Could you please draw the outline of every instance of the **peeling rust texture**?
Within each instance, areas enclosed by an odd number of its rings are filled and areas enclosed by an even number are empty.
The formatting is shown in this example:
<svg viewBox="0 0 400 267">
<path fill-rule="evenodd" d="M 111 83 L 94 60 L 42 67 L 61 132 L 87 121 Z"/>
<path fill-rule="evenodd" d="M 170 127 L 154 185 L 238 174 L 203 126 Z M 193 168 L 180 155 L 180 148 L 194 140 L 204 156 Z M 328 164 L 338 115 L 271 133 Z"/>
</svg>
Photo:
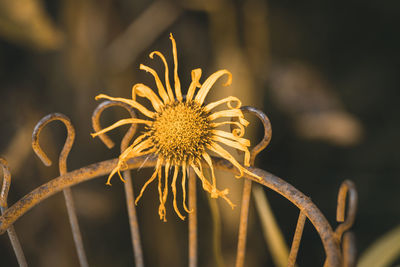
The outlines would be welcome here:
<svg viewBox="0 0 400 267">
<path fill-rule="evenodd" d="M 313 202 L 306 196 L 294 187 L 278 177 L 261 169 L 255 168 L 249 168 L 250 171 L 263 178 L 263 180 L 259 180 L 246 174 L 244 176 L 275 191 L 283 196 L 299 208 L 306 216 L 314 226 L 321 238 L 327 258 L 326 259 L 327 266 L 335 267 L 339 267 L 342 257 L 338 242 L 336 241 L 334 232 L 325 217 Z M 40 202 L 68 187 L 70 187 L 85 181 L 110 173 L 117 163 L 118 159 L 112 159 L 87 166 L 58 177 L 32 191 L 4 212 L 3 216 L 0 217 L 0 234 L 2 234 L 20 217 Z M 154 167 L 156 164 L 156 158 L 146 160 L 146 156 L 129 159 L 127 163 L 129 169 L 135 169 L 141 167 Z M 238 171 L 228 161 L 220 158 L 214 158 L 214 168 L 238 174 Z"/>
</svg>

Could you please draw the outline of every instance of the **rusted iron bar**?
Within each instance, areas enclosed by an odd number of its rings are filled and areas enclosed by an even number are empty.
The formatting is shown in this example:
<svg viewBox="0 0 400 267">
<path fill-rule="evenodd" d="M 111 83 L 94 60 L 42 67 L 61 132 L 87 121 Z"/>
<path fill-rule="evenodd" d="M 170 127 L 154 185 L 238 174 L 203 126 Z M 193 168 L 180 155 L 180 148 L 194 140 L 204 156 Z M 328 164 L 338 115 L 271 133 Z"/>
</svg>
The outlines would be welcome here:
<svg viewBox="0 0 400 267">
<path fill-rule="evenodd" d="M 3 158 L 0 157 L 0 165 L 3 171 L 3 179 L 1 192 L 0 197 L 0 211 L 2 215 L 7 208 L 7 199 L 8 193 L 11 183 L 11 173 L 10 173 L 7 161 Z M 27 262 L 18 238 L 15 230 L 12 224 L 7 230 L 8 235 L 19 265 L 19 266 L 24 267 L 28 267 Z"/>
<path fill-rule="evenodd" d="M 356 261 L 357 252 L 355 242 L 355 237 L 353 233 L 351 232 L 345 232 L 342 238 L 342 250 L 343 260 L 342 267 L 352 267 L 356 266 L 357 260 Z"/>
<path fill-rule="evenodd" d="M 246 179 L 244 182 L 243 189 L 242 197 L 238 239 L 237 248 L 236 263 L 235 267 L 243 267 L 244 265 L 246 245 L 247 235 L 248 221 L 250 200 L 252 184 L 251 180 Z M 255 161 L 256 157 L 262 150 L 266 148 L 270 141 L 272 136 L 272 131 L 270 122 L 267 116 L 260 110 L 253 107 L 248 106 L 244 106 L 240 109 L 245 113 L 250 113 L 257 116 L 263 124 L 264 128 L 264 136 L 262 140 L 251 150 L 250 159 L 250 165 L 254 166 Z"/>
<path fill-rule="evenodd" d="M 287 267 L 294 267 L 296 262 L 298 252 L 303 232 L 306 219 L 306 218 L 305 214 L 301 211 L 300 211 L 297 223 L 295 232 L 292 243 L 291 249 L 289 254 L 288 263 Z"/>
<path fill-rule="evenodd" d="M 345 180 L 341 185 L 339 190 L 337 208 L 336 218 L 337 222 L 343 222 L 339 224 L 335 231 L 337 238 L 340 243 L 343 233 L 346 232 L 353 225 L 355 220 L 357 208 L 358 196 L 355 186 L 353 182 L 349 180 Z M 347 211 L 346 215 L 346 202 L 347 198 L 349 199 L 348 204 Z"/>
<path fill-rule="evenodd" d="M 342 265 L 344 267 L 351 267 L 355 266 L 356 262 L 356 253 L 355 238 L 352 232 L 348 231 L 354 223 L 356 215 L 357 209 L 358 196 L 357 191 L 353 182 L 349 180 L 345 180 L 341 185 L 339 190 L 337 208 L 336 220 L 340 223 L 335 230 L 336 238 L 340 244 L 342 251 L 343 260 Z M 346 208 L 347 198 L 348 200 L 348 207 Z"/>
<path fill-rule="evenodd" d="M 63 114 L 59 113 L 54 113 L 48 115 L 41 119 L 35 127 L 32 136 L 32 145 L 33 149 L 38 156 L 46 166 L 50 166 L 52 163 L 45 153 L 41 148 L 39 142 L 39 138 L 41 130 L 49 123 L 56 120 L 60 121 L 66 126 L 67 130 L 67 138 L 59 157 L 59 169 L 60 175 L 64 175 L 67 171 L 67 161 L 68 155 L 73 145 L 75 137 L 75 130 L 69 118 Z M 85 267 L 89 266 L 84 248 L 81 234 L 77 217 L 73 199 L 71 189 L 66 187 L 63 191 L 66 206 L 69 219 L 78 256 L 80 264 L 80 266 Z"/>
<path fill-rule="evenodd" d="M 130 171 L 123 171 L 123 177 L 125 181 L 124 185 L 129 222 L 135 263 L 135 266 L 140 267 L 144 266 L 143 254 L 140 235 L 139 226 L 137 218 L 136 208 L 134 202 L 134 194 L 132 184 L 132 180 Z M 100 118 L 103 111 L 109 107 L 118 106 L 125 108 L 130 114 L 132 118 L 136 117 L 135 111 L 128 105 L 124 103 L 115 101 L 103 101 L 94 111 L 92 117 L 92 125 L 95 132 L 102 130 L 100 123 Z M 132 124 L 123 138 L 121 144 L 120 148 L 122 153 L 128 146 L 135 133 L 137 128 L 137 124 Z M 114 146 L 114 142 L 105 134 L 102 134 L 98 136 L 102 141 L 108 148 L 112 148 Z"/>
<path fill-rule="evenodd" d="M 242 196 L 240 216 L 239 226 L 239 230 L 237 246 L 236 264 L 234 265 L 237 267 L 244 267 L 245 252 L 246 248 L 247 232 L 248 222 L 249 210 L 250 200 L 252 185 L 252 181 L 246 178 L 243 185 L 243 191 Z"/>
<path fill-rule="evenodd" d="M 259 183 L 273 190 L 286 198 L 301 210 L 307 217 L 314 226 L 320 236 L 326 254 L 328 266 L 335 267 L 339 267 L 342 258 L 339 246 L 334 238 L 334 232 L 325 217 L 311 200 L 297 189 L 290 184 L 278 177 L 261 169 L 249 167 L 249 170 L 263 179 L 259 180 L 245 173 L 244 177 Z M 97 177 L 108 174 L 116 165 L 119 159 L 113 159 L 102 162 L 95 163 L 60 176 L 37 188 L 28 194 L 8 209 L 5 212 L 0 218 L 0 234 L 4 233 L 7 228 L 26 212 L 45 199 L 66 188 Z M 128 169 L 133 169 L 141 167 L 155 167 L 157 158 L 151 158 L 147 160 L 147 156 L 143 156 L 130 159 L 127 162 Z M 216 169 L 230 172 L 235 174 L 239 174 L 237 169 L 233 167 L 231 163 L 224 159 L 218 158 L 213 158 L 213 164 Z"/>
<path fill-rule="evenodd" d="M 193 170 L 189 170 L 188 187 L 188 197 L 189 211 L 192 211 L 188 214 L 189 220 L 188 227 L 189 235 L 188 233 L 189 243 L 188 249 L 189 263 L 189 267 L 197 267 L 197 206 L 196 183 L 196 178 L 195 174 Z"/>
</svg>

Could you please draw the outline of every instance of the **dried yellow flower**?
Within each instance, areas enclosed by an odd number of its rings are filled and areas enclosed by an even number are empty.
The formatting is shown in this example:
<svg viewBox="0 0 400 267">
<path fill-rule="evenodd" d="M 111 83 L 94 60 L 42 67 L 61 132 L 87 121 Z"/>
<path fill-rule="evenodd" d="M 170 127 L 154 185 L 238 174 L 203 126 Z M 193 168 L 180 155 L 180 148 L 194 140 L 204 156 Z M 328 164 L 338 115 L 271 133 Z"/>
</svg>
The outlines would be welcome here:
<svg viewBox="0 0 400 267">
<path fill-rule="evenodd" d="M 247 123 L 240 109 L 241 103 L 238 98 L 230 96 L 218 101 L 205 105 L 204 101 L 213 84 L 222 76 L 226 74 L 228 78 L 224 86 L 231 85 L 232 75 L 228 70 L 220 70 L 209 76 L 203 84 L 199 82 L 201 75 L 201 69 L 192 70 L 192 80 L 185 99 L 182 95 L 180 82 L 177 72 L 178 68 L 176 43 L 171 33 L 170 36 L 173 50 L 174 68 L 174 94 L 169 81 L 169 71 L 167 62 L 162 53 L 155 51 L 149 55 L 151 59 L 156 55 L 162 60 L 165 68 L 165 88 L 155 70 L 145 65 L 140 65 L 140 69 L 147 71 L 154 77 L 158 91 L 158 96 L 147 86 L 143 84 L 135 84 L 132 89 L 132 99 L 111 97 L 103 94 L 98 95 L 95 99 L 105 99 L 123 102 L 140 111 L 147 119 L 130 118 L 121 120 L 106 128 L 91 135 L 94 137 L 126 124 L 145 124 L 145 130 L 119 157 L 118 163 L 109 176 L 107 182 L 108 186 L 113 175 L 117 172 L 123 182 L 124 180 L 119 171 L 126 169 L 126 161 L 131 158 L 154 153 L 158 158 L 154 173 L 144 185 L 135 201 L 136 205 L 149 184 L 158 178 L 159 206 L 159 213 L 160 219 L 166 221 L 166 214 L 165 205 L 168 193 L 168 178 L 170 169 L 174 170 L 171 184 L 174 210 L 181 219 L 185 218 L 178 209 L 176 199 L 176 184 L 179 171 L 183 171 L 181 183 L 183 196 L 183 207 L 186 212 L 190 212 L 186 205 L 186 177 L 188 168 L 192 168 L 202 182 L 203 189 L 211 194 L 212 198 L 222 197 L 233 209 L 234 205 L 227 197 L 228 189 L 222 190 L 217 189 L 215 176 L 212 161 L 208 151 L 211 151 L 231 162 L 240 172 L 240 178 L 244 172 L 258 178 L 258 176 L 250 172 L 245 168 L 228 152 L 220 144 L 244 151 L 244 166 L 249 166 L 250 158 L 249 147 L 251 142 L 243 137 Z M 149 110 L 135 100 L 137 96 L 147 98 L 151 103 L 154 111 Z M 211 168 L 211 182 L 205 177 L 202 167 L 202 159 Z M 230 133 L 217 128 L 224 125 L 234 125 L 235 129 Z M 227 104 L 228 110 L 216 111 L 212 112 L 213 109 L 223 104 Z M 164 164 L 164 177 L 161 171 Z M 162 179 L 164 179 L 164 188 L 162 188 Z M 236 118 L 236 121 L 231 121 L 231 118 Z"/>
</svg>

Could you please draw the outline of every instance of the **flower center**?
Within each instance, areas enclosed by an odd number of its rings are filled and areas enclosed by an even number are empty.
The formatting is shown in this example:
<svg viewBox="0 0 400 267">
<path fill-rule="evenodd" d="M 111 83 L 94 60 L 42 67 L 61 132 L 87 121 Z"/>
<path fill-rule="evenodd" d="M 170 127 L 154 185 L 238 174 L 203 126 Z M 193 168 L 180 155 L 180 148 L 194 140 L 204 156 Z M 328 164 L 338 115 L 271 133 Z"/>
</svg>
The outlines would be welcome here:
<svg viewBox="0 0 400 267">
<path fill-rule="evenodd" d="M 193 161 L 193 159 L 200 158 L 205 149 L 205 145 L 210 142 L 210 124 L 207 118 L 208 115 L 201 106 L 193 102 L 188 103 L 184 102 L 175 102 L 165 106 L 162 112 L 159 113 L 150 127 L 149 135 L 158 151 L 165 159 L 169 159 L 172 163 L 180 165 L 184 161 Z"/>
</svg>

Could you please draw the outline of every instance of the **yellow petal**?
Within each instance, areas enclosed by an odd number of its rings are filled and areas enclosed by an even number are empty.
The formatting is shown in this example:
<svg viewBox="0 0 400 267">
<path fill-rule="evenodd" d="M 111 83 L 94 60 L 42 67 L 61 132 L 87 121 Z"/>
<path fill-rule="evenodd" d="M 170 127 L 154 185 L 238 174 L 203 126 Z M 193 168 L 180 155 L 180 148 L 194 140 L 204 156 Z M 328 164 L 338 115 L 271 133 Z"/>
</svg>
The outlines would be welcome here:
<svg viewBox="0 0 400 267">
<path fill-rule="evenodd" d="M 231 139 L 232 140 L 236 141 L 242 145 L 242 146 L 249 147 L 250 145 L 250 141 L 247 139 L 239 137 L 229 132 L 227 132 L 220 130 L 211 130 L 211 132 L 214 136 L 215 135 Z"/>
<path fill-rule="evenodd" d="M 201 171 L 193 164 L 191 164 L 191 166 L 195 172 L 202 182 L 203 188 L 203 189 L 211 194 L 213 192 L 213 188 L 209 182 L 208 182 L 204 176 L 202 171 Z M 236 206 L 225 196 L 229 193 L 229 190 L 227 189 L 220 191 L 216 189 L 215 194 L 219 197 L 223 198 L 231 207 L 232 209 Z"/>
<path fill-rule="evenodd" d="M 215 112 L 209 115 L 208 118 L 210 121 L 215 120 L 219 118 L 227 117 L 231 117 L 232 118 L 237 117 L 239 121 L 242 125 L 246 126 L 250 123 L 246 120 L 245 121 L 243 114 L 241 110 L 237 109 L 232 109 L 230 110 L 226 110 Z"/>
<path fill-rule="evenodd" d="M 244 172 L 260 180 L 262 179 L 262 178 L 255 174 L 249 171 L 245 168 L 239 163 L 236 160 L 232 155 L 215 142 L 213 142 L 209 144 L 207 148 L 221 156 L 223 158 L 224 158 L 229 161 L 239 170 L 240 174 L 239 176 L 234 176 L 237 178 L 238 178 L 242 177 Z"/>
<path fill-rule="evenodd" d="M 169 70 L 167 62 L 163 54 L 158 51 L 154 51 L 149 55 L 152 60 L 154 56 L 154 54 L 161 58 L 161 59 L 163 62 L 165 69 L 165 82 L 167 90 L 168 95 L 171 100 L 175 99 L 174 98 L 174 97 L 171 87 L 169 79 Z"/>
<path fill-rule="evenodd" d="M 186 204 L 186 171 L 187 173 L 186 161 L 183 161 L 182 166 L 182 173 L 183 173 L 181 185 L 182 185 L 183 199 L 183 206 L 185 210 L 187 213 L 191 213 L 192 211 L 193 210 L 189 210 Z"/>
<path fill-rule="evenodd" d="M 106 99 L 114 101 L 122 102 L 127 104 L 140 111 L 141 113 L 150 118 L 154 118 L 155 117 L 155 113 L 150 111 L 143 106 L 137 102 L 133 100 L 122 98 L 116 97 L 112 97 L 102 94 L 100 94 L 95 97 L 96 100 L 101 99 Z"/>
<path fill-rule="evenodd" d="M 235 148 L 244 152 L 245 153 L 244 160 L 244 165 L 246 166 L 250 166 L 250 153 L 247 147 L 235 141 L 229 140 L 229 139 L 217 136 L 212 136 L 211 139 L 215 141 L 217 141 L 231 147 Z"/>
<path fill-rule="evenodd" d="M 219 70 L 208 77 L 207 79 L 203 84 L 197 94 L 194 101 L 201 105 L 204 101 L 206 96 L 213 85 L 216 81 L 218 79 L 225 74 L 228 75 L 228 80 L 222 85 L 226 86 L 230 85 L 232 80 L 232 75 L 229 71 L 225 70 Z"/>
<path fill-rule="evenodd" d="M 174 209 L 177 214 L 181 219 L 182 220 L 186 219 L 185 218 L 180 212 L 177 206 L 176 197 L 176 183 L 179 167 L 178 165 L 175 165 L 174 168 L 173 180 L 172 181 L 171 186 L 173 194 L 173 205 Z"/>
<path fill-rule="evenodd" d="M 221 156 L 223 158 L 229 161 L 239 170 L 240 174 L 241 175 L 235 177 L 239 178 L 243 176 L 244 169 L 236 160 L 232 155 L 219 145 L 217 143 L 213 142 L 209 144 L 207 148 Z"/>
<path fill-rule="evenodd" d="M 175 93 L 178 101 L 182 101 L 182 97 L 181 88 L 179 77 L 177 72 L 178 70 L 177 51 L 176 43 L 174 38 L 173 37 L 172 33 L 170 33 L 170 38 L 172 43 L 173 51 L 174 69 L 174 75 L 175 89 Z"/>
<path fill-rule="evenodd" d="M 227 102 L 228 102 L 228 107 L 231 109 L 240 109 L 241 105 L 241 102 L 237 97 L 231 96 L 225 98 L 215 102 L 212 102 L 205 106 L 205 111 L 208 112 L 219 105 L 223 104 Z M 234 107 L 232 106 L 232 102 L 236 102 L 236 106 Z"/>
<path fill-rule="evenodd" d="M 174 100 L 168 96 L 162 83 L 158 75 L 155 70 L 149 67 L 142 64 L 140 65 L 140 69 L 150 73 L 152 74 L 155 80 L 157 88 L 158 88 L 158 92 L 160 96 L 163 100 L 164 104 L 170 103 L 170 102 Z"/>
<path fill-rule="evenodd" d="M 232 132 L 235 136 L 240 137 L 241 137 L 244 135 L 245 131 L 245 129 L 243 125 L 238 122 L 232 121 L 223 121 L 225 122 L 210 123 L 210 127 L 214 128 L 225 125 L 234 125 L 238 127 L 238 128 L 233 129 Z"/>
<path fill-rule="evenodd" d="M 136 123 L 137 124 L 142 123 L 147 125 L 151 125 L 152 122 L 150 121 L 134 118 L 131 118 L 127 119 L 122 119 L 112 125 L 97 132 L 90 135 L 93 137 L 95 137 L 102 134 L 107 132 L 120 126 L 128 124 L 132 124 Z"/>
<path fill-rule="evenodd" d="M 155 111 L 160 112 L 162 108 L 164 105 L 161 101 L 159 97 L 155 94 L 153 90 L 147 86 L 143 84 L 139 83 L 140 84 L 135 84 L 132 88 L 132 99 L 135 100 L 136 100 L 136 95 L 147 98 L 151 103 Z"/>
<path fill-rule="evenodd" d="M 191 74 L 192 80 L 187 93 L 186 98 L 186 102 L 190 102 L 193 98 L 196 88 L 200 88 L 201 86 L 200 82 L 199 84 L 200 77 L 201 79 L 202 70 L 199 68 L 197 69 L 192 70 Z"/>
<path fill-rule="evenodd" d="M 138 197 L 137 197 L 135 201 L 135 205 L 137 205 L 138 202 L 142 196 L 145 190 L 150 183 L 154 181 L 161 166 L 161 160 L 159 159 L 158 158 L 154 173 L 153 174 L 150 179 L 149 178 L 143 186 Z"/>
</svg>

